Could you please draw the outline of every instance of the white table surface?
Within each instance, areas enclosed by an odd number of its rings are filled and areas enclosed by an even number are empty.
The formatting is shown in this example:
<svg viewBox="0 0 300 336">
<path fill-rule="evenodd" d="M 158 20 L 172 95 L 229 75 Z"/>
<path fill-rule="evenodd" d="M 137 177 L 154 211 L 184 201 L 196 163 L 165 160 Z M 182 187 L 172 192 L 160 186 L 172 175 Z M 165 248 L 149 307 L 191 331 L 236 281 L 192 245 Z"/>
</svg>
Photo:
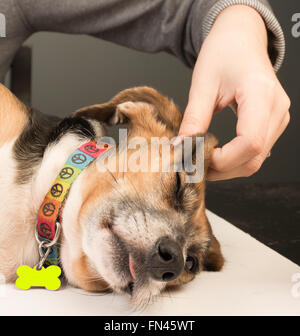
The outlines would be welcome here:
<svg viewBox="0 0 300 336">
<path fill-rule="evenodd" d="M 0 285 L 0 315 L 300 315 L 300 267 L 235 227 L 223 219 L 212 213 L 207 211 L 213 229 L 221 244 L 226 261 L 225 267 L 222 272 L 203 272 L 193 281 L 180 290 L 170 295 L 165 293 L 152 305 L 142 311 L 134 311 L 129 305 L 129 300 L 126 295 L 108 294 L 103 295 L 87 293 L 81 290 L 70 287 L 54 292 L 43 289 L 33 289 L 26 291 L 19 290 L 13 285 Z"/>
</svg>

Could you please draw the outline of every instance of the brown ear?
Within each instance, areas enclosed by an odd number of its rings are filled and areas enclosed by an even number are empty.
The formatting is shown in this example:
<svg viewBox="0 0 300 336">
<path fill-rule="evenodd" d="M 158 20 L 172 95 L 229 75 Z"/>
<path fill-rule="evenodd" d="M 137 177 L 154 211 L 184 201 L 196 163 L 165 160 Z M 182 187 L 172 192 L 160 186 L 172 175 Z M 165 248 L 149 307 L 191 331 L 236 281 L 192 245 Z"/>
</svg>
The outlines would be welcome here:
<svg viewBox="0 0 300 336">
<path fill-rule="evenodd" d="M 192 141 L 192 148 L 190 149 L 185 152 L 185 148 L 183 145 L 183 155 L 179 156 L 181 157 L 187 158 L 191 153 L 192 157 L 193 165 L 197 165 L 196 160 L 196 154 L 199 154 L 199 147 L 196 145 L 199 140 L 204 137 L 204 146 L 201 146 L 201 150 L 200 155 L 197 159 L 201 158 L 201 165 L 204 169 L 203 170 L 203 177 L 204 181 L 206 179 L 206 175 L 210 162 L 211 158 L 212 150 L 217 146 L 218 142 L 217 138 L 212 134 L 211 133 L 207 133 L 203 135 L 201 134 L 192 136 L 190 140 Z M 190 176 L 197 176 L 192 174 L 187 174 Z M 178 153 L 180 153 L 180 148 L 182 147 L 178 147 L 179 151 Z M 203 153 L 202 151 L 203 148 Z M 191 161 L 186 161 L 189 162 Z M 204 163 L 204 168 L 203 166 Z"/>
<path fill-rule="evenodd" d="M 142 107 L 149 106 L 143 117 L 151 117 L 167 126 L 167 128 L 177 133 L 182 119 L 182 115 L 174 103 L 154 89 L 149 87 L 135 87 L 122 91 L 114 97 L 107 103 L 88 106 L 75 111 L 73 115 L 93 119 L 113 125 L 120 123 L 125 123 L 131 121 L 135 113 L 142 110 Z M 123 105 L 123 103 L 130 103 L 130 105 Z M 144 106 L 135 104 L 144 103 Z"/>
<path fill-rule="evenodd" d="M 222 268 L 224 264 L 225 260 L 222 254 L 219 242 L 218 241 L 214 235 L 212 235 L 212 237 L 211 244 L 203 262 L 204 270 L 211 271 L 220 271 Z"/>
<path fill-rule="evenodd" d="M 208 271 L 217 271 L 221 270 L 225 261 L 221 251 L 220 244 L 212 232 L 212 238 L 210 246 L 206 256 L 204 260 L 204 269 Z M 211 133 L 206 133 L 204 139 L 204 151 L 205 161 L 204 163 L 205 175 L 206 173 L 210 162 L 212 150 L 218 145 L 218 141 L 216 137 Z"/>
</svg>

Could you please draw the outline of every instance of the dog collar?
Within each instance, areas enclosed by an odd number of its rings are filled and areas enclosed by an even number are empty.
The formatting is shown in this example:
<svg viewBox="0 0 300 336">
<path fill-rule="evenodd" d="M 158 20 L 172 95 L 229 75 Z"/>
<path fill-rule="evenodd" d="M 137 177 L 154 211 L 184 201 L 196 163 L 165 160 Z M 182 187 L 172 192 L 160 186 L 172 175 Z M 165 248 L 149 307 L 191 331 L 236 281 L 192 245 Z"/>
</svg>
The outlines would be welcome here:
<svg viewBox="0 0 300 336">
<path fill-rule="evenodd" d="M 97 144 L 93 141 L 84 144 L 75 150 L 68 158 L 51 187 L 44 200 L 39 210 L 38 215 L 36 233 L 36 238 L 39 244 L 40 261 L 36 269 L 41 269 L 45 262 L 47 266 L 58 264 L 58 248 L 56 243 L 59 237 L 62 212 L 64 204 L 71 186 L 82 171 L 88 166 L 100 155 L 112 147 L 111 145 L 101 142 Z"/>
</svg>

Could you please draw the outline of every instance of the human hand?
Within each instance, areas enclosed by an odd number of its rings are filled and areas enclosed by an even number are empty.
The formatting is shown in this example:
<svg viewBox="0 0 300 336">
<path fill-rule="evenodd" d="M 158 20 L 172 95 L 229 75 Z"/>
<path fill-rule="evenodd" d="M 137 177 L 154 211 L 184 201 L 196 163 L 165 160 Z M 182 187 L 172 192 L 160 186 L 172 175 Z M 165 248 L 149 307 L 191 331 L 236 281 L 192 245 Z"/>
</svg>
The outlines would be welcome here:
<svg viewBox="0 0 300 336">
<path fill-rule="evenodd" d="M 220 111 L 235 100 L 237 104 L 237 114 L 236 137 L 221 148 L 216 148 L 212 153 L 211 162 L 207 177 L 208 180 L 222 180 L 252 175 L 259 169 L 273 146 L 288 125 L 290 117 L 289 113 L 290 101 L 288 97 L 277 78 L 269 58 L 267 48 L 267 34 L 264 22 L 259 13 L 250 7 L 242 5 L 235 5 L 227 8 L 218 16 L 202 46 L 194 69 L 188 102 L 178 136 L 188 136 L 199 133 L 205 133 L 208 129 L 213 113 Z"/>
</svg>

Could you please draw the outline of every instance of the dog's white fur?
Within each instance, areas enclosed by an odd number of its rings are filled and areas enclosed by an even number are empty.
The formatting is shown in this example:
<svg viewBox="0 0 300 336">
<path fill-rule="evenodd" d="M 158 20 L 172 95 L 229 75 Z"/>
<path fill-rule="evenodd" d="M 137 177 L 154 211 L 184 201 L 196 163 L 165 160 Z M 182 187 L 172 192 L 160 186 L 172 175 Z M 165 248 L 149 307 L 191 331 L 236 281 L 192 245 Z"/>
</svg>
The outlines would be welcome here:
<svg viewBox="0 0 300 336">
<path fill-rule="evenodd" d="M 39 257 L 35 235 L 37 215 L 40 206 L 44 198 L 65 162 L 70 154 L 85 142 L 85 140 L 79 141 L 75 135 L 67 134 L 57 144 L 49 146 L 45 152 L 43 159 L 33 175 L 32 179 L 26 184 L 16 184 L 15 180 L 17 172 L 17 168 L 12 153 L 12 149 L 16 139 L 3 144 L 0 148 L 1 165 L 0 176 L 0 195 L 6 196 L 0 204 L 1 221 L 0 219 L 0 273 L 5 277 L 7 281 L 13 281 L 16 277 L 15 272 L 18 266 L 25 264 L 32 267 L 38 263 Z M 68 204 L 62 216 L 74 218 L 74 210 L 80 209 L 80 193 L 74 192 L 68 201 Z M 73 222 L 67 218 L 66 223 Z"/>
</svg>

